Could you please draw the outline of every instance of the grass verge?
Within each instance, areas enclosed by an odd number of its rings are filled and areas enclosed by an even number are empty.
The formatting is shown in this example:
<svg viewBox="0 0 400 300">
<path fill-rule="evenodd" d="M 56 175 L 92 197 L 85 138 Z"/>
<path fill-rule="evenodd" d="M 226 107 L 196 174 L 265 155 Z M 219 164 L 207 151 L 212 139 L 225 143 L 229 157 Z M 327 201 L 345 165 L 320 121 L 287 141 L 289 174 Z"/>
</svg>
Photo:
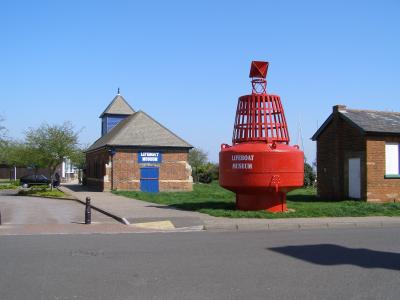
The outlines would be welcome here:
<svg viewBox="0 0 400 300">
<path fill-rule="evenodd" d="M 17 189 L 19 186 L 19 180 L 13 181 L 15 180 L 0 180 L 0 190 L 2 190 Z"/>
<path fill-rule="evenodd" d="M 192 192 L 172 192 L 146 193 L 134 191 L 113 191 L 113 193 L 131 198 L 137 199 L 159 204 L 164 204 L 179 209 L 192 211 L 196 211 L 218 217 L 243 218 L 288 218 L 311 217 L 350 217 L 373 216 L 400 216 L 400 203 L 368 203 L 364 201 L 325 201 L 317 198 L 315 189 L 307 188 L 298 189 L 287 194 L 287 207 L 295 211 L 280 213 L 271 213 L 264 211 L 240 211 L 235 209 L 235 194 L 220 187 L 217 181 L 210 184 L 194 184 Z"/>
<path fill-rule="evenodd" d="M 50 188 L 41 186 L 37 187 L 34 186 L 29 189 L 20 190 L 17 195 L 27 196 L 25 195 L 34 196 L 43 197 L 47 197 L 54 198 L 52 197 L 58 198 L 67 196 L 63 193 L 63 192 L 55 188 L 51 191 L 51 189 Z"/>
</svg>

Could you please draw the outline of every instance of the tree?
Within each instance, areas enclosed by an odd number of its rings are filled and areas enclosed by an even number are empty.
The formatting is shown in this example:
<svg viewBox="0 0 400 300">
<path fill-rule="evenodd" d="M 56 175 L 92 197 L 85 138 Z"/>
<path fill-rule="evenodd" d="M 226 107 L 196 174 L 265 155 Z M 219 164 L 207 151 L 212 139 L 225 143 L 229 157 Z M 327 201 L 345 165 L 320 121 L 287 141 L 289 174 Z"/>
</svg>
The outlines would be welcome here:
<svg viewBox="0 0 400 300">
<path fill-rule="evenodd" d="M 0 118 L 0 143 L 2 143 L 6 141 L 6 134 L 7 130 L 6 127 L 1 124 L 4 120 L 4 119 L 1 115 Z"/>
<path fill-rule="evenodd" d="M 316 178 L 316 175 L 311 165 L 305 162 L 304 165 L 304 186 L 308 187 L 313 186 L 314 183 Z"/>
<path fill-rule="evenodd" d="M 68 122 L 66 122 L 61 125 L 52 125 L 44 124 L 36 129 L 31 128 L 26 133 L 26 144 L 29 150 L 36 154 L 35 159 L 37 164 L 49 168 L 51 176 L 52 188 L 53 184 L 53 176 L 57 166 L 63 162 L 64 158 L 72 156 L 76 150 L 78 145 L 78 133 L 74 131 L 72 124 Z"/>
<path fill-rule="evenodd" d="M 85 152 L 87 148 L 88 147 L 83 147 L 85 148 L 77 148 L 69 158 L 70 158 L 71 162 L 78 170 L 78 177 L 79 183 L 82 183 L 82 171 L 85 167 L 86 163 L 86 156 Z"/>
<path fill-rule="evenodd" d="M 199 181 L 199 177 L 198 175 L 199 169 L 201 166 L 206 164 L 208 160 L 207 157 L 207 153 L 205 153 L 202 149 L 198 148 L 194 148 L 189 151 L 188 159 L 189 163 L 192 167 L 193 173 L 192 171 L 194 181 L 197 182 Z"/>
<path fill-rule="evenodd" d="M 6 161 L 7 153 L 6 147 L 7 147 L 6 132 L 6 127 L 1 124 L 4 120 L 2 116 L 0 116 L 0 163 L 4 163 Z"/>
<path fill-rule="evenodd" d="M 85 155 L 86 148 L 76 148 L 73 153 L 69 156 L 70 159 L 72 164 L 79 169 L 83 169 L 85 167 L 86 159 L 86 153 Z"/>
</svg>

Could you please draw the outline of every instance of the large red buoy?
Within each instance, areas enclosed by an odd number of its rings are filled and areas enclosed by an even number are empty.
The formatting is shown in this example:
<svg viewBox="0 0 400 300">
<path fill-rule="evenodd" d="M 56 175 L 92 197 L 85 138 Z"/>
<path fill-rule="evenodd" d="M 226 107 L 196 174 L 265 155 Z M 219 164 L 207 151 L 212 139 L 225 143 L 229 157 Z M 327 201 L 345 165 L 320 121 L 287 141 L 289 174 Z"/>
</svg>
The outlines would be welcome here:
<svg viewBox="0 0 400 300">
<path fill-rule="evenodd" d="M 303 185 L 304 179 L 304 155 L 298 146 L 289 146 L 289 134 L 283 108 L 279 96 L 267 94 L 267 83 L 266 79 L 269 63 L 261 61 L 252 61 L 250 75 L 252 86 L 252 94 L 241 96 L 238 100 L 232 140 L 232 146 L 222 143 L 219 158 L 220 175 L 219 182 L 221 186 L 236 193 L 236 208 L 242 210 L 266 210 L 272 212 L 282 212 L 287 210 L 286 203 L 286 193 Z"/>
</svg>

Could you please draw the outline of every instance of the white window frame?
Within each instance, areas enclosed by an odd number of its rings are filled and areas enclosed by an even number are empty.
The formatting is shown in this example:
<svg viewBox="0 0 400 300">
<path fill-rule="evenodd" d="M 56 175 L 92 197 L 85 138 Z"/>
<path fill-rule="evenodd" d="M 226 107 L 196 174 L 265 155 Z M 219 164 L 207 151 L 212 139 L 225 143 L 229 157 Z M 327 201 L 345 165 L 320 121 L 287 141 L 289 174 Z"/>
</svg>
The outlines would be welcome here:
<svg viewBox="0 0 400 300">
<path fill-rule="evenodd" d="M 385 177 L 390 178 L 400 178 L 400 143 L 394 143 L 388 142 L 386 143 L 385 144 Z"/>
</svg>

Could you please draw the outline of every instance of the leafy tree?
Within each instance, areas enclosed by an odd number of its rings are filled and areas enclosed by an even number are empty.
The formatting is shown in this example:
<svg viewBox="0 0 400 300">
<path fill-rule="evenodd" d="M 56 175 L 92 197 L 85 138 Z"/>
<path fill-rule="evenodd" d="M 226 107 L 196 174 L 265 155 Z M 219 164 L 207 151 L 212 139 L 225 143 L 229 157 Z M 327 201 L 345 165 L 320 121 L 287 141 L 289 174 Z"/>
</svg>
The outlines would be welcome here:
<svg viewBox="0 0 400 300">
<path fill-rule="evenodd" d="M 78 144 L 78 133 L 74 131 L 72 124 L 68 122 L 66 122 L 61 125 L 52 125 L 44 124 L 36 129 L 31 128 L 26 133 L 26 142 L 27 148 L 35 154 L 35 160 L 38 165 L 42 165 L 50 169 L 51 181 L 53 184 L 53 175 L 58 165 L 60 165 L 66 157 L 71 157 L 76 151 Z"/>
<path fill-rule="evenodd" d="M 6 134 L 7 130 L 6 127 L 1 124 L 4 120 L 4 119 L 1 115 L 0 118 L 0 143 L 2 143 L 6 141 Z"/>
<path fill-rule="evenodd" d="M 198 148 L 194 148 L 189 151 L 188 159 L 189 163 L 192 167 L 192 172 L 193 178 L 195 182 L 199 182 L 199 168 L 207 163 L 207 153 L 202 150 L 203 149 Z"/>
<path fill-rule="evenodd" d="M 71 163 L 79 169 L 83 169 L 85 167 L 86 159 L 86 153 L 85 155 L 86 148 L 76 148 L 72 154 L 69 157 L 71 161 Z"/>
<path fill-rule="evenodd" d="M 4 120 L 0 115 L 0 163 L 4 163 L 6 160 L 7 152 L 6 148 L 8 143 L 7 144 L 6 135 L 6 127 L 1 124 Z"/>
<path fill-rule="evenodd" d="M 85 148 L 77 148 L 69 158 L 70 158 L 71 162 L 78 170 L 78 178 L 80 184 L 82 181 L 82 174 L 84 167 L 85 169 L 86 161 L 86 156 L 85 152 L 87 148 L 88 147 L 83 147 Z"/>
<path fill-rule="evenodd" d="M 304 186 L 308 187 L 313 186 L 314 183 L 316 178 L 316 175 L 311 165 L 305 162 L 304 167 Z"/>
</svg>

